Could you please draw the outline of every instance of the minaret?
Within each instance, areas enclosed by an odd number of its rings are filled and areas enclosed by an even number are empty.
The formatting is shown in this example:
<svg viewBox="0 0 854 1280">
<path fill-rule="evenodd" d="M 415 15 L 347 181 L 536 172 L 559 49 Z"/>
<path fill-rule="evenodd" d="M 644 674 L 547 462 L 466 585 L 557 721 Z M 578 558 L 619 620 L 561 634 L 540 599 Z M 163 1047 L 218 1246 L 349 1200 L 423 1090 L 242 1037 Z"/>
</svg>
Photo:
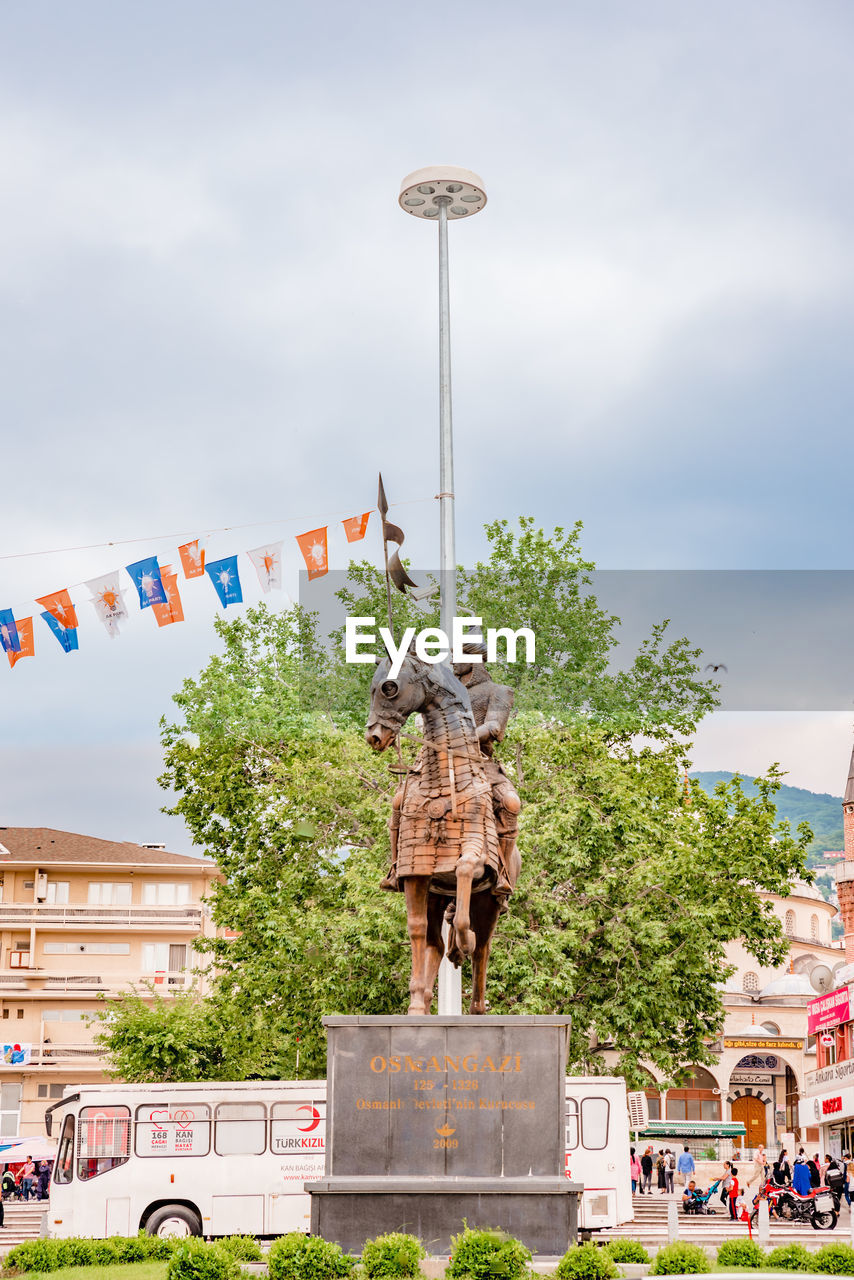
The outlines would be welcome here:
<svg viewBox="0 0 854 1280">
<path fill-rule="evenodd" d="M 836 873 L 840 912 L 844 924 L 846 964 L 854 963 L 854 749 L 852 754 L 843 802 L 844 862 L 837 867 Z"/>
</svg>

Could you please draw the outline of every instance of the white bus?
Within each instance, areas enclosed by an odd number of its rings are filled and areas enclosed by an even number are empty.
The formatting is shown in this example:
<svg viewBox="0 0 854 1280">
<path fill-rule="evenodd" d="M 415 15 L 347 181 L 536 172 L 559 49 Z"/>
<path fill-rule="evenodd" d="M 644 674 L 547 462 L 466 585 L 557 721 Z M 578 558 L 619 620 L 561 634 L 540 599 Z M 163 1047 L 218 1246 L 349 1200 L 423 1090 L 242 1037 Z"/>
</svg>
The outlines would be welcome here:
<svg viewBox="0 0 854 1280">
<path fill-rule="evenodd" d="M 45 1115 L 49 1131 L 58 1128 L 58 1152 L 53 1171 L 48 1214 L 48 1234 L 55 1237 L 133 1235 L 142 1229 L 157 1235 L 220 1235 L 243 1233 L 265 1236 L 310 1229 L 310 1198 L 303 1185 L 324 1175 L 326 1086 L 325 1080 L 145 1085 L 91 1085 L 72 1090 Z M 585 1231 L 616 1225 L 632 1218 L 629 1166 L 629 1127 L 625 1082 L 615 1077 L 568 1078 L 567 1082 L 566 1175 L 584 1183 L 579 1225 Z"/>
</svg>

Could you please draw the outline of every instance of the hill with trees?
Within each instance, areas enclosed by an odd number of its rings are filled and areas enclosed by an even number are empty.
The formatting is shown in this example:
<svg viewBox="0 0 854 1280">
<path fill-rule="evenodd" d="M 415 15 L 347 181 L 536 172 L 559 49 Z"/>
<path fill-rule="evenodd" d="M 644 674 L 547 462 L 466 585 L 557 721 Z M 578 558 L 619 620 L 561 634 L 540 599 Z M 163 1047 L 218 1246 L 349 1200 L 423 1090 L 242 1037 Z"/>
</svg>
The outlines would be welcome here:
<svg viewBox="0 0 854 1280">
<path fill-rule="evenodd" d="M 779 787 L 773 799 L 779 820 L 787 819 L 795 830 L 799 822 L 806 821 L 813 832 L 813 839 L 807 849 L 807 864 L 811 867 L 821 863 L 825 852 L 843 849 L 842 797 L 785 785 Z M 710 795 L 718 782 L 730 783 L 736 775 L 732 772 L 718 771 L 699 771 L 689 774 Z M 754 796 L 759 792 L 753 781 L 742 777 L 742 791 L 749 796 Z"/>
</svg>

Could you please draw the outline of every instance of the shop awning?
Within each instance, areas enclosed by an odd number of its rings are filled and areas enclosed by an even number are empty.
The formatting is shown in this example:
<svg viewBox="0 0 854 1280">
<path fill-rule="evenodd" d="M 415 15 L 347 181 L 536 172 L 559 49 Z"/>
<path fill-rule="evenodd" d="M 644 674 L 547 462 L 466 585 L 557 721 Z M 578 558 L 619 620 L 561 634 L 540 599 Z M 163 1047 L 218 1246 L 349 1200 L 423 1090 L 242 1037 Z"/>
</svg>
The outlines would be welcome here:
<svg viewBox="0 0 854 1280">
<path fill-rule="evenodd" d="M 743 1123 L 737 1122 L 693 1121 L 669 1120 L 671 1121 L 650 1121 L 646 1129 L 638 1134 L 639 1138 L 690 1137 L 692 1138 L 717 1137 L 739 1138 L 746 1135 L 746 1129 Z"/>
</svg>

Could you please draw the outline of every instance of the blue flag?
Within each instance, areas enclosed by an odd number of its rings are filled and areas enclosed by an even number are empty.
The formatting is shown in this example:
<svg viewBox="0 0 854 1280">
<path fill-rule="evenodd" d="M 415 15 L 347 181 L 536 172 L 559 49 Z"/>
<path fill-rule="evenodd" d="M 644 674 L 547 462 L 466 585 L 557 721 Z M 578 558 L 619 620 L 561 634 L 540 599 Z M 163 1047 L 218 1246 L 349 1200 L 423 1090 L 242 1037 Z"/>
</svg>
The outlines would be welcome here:
<svg viewBox="0 0 854 1280">
<path fill-rule="evenodd" d="M 41 615 L 55 636 L 66 653 L 79 648 L 77 632 L 77 628 L 64 628 L 56 617 L 45 610 Z"/>
<path fill-rule="evenodd" d="M 225 608 L 230 604 L 241 603 L 243 598 L 237 565 L 237 555 L 205 564 L 205 571 L 210 577 L 219 597 L 221 603 Z"/>
<path fill-rule="evenodd" d="M 164 604 L 168 601 L 162 581 L 157 556 L 152 556 L 125 567 L 138 591 L 141 610 L 153 604 Z"/>
<path fill-rule="evenodd" d="M 0 642 L 4 651 L 18 653 L 21 649 L 21 644 L 14 616 L 13 609 L 0 609 Z"/>
</svg>

